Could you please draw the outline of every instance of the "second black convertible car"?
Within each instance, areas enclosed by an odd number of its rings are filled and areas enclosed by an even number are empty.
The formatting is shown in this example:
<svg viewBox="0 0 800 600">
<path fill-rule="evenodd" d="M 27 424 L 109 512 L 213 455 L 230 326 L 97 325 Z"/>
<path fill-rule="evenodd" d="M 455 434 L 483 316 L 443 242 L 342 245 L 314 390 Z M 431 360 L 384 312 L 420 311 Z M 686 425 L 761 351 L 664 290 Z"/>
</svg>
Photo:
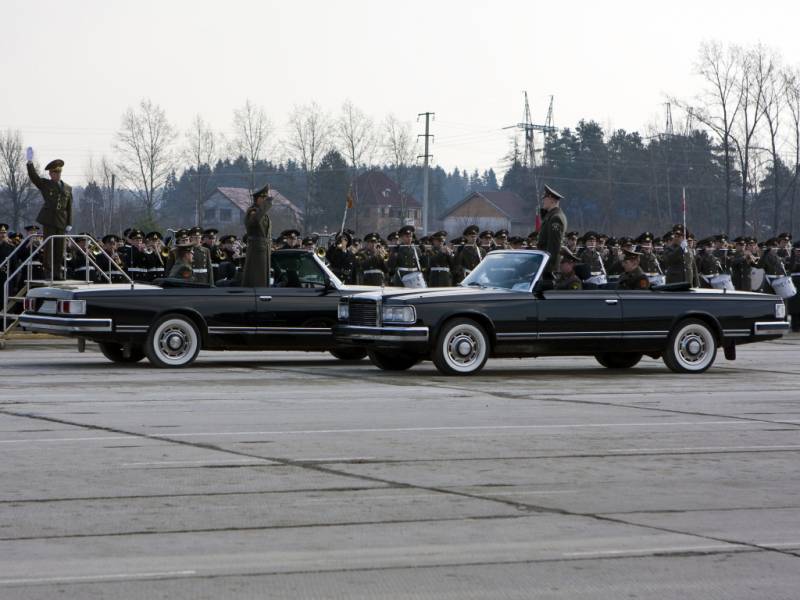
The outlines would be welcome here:
<svg viewBox="0 0 800 600">
<path fill-rule="evenodd" d="M 153 365 L 160 367 L 183 367 L 193 362 L 201 349 L 216 350 L 285 350 L 330 351 L 336 358 L 353 360 L 365 357 L 365 350 L 351 346 L 343 347 L 334 340 L 331 330 L 336 321 L 338 302 L 341 296 L 376 288 L 344 286 L 313 253 L 300 250 L 281 250 L 272 254 L 273 285 L 265 288 L 242 287 L 234 285 L 215 287 L 166 279 L 158 285 L 140 284 L 76 284 L 59 287 L 35 288 L 27 294 L 20 322 L 23 329 L 96 341 L 107 359 L 116 362 L 138 362 L 146 356 Z"/>
<path fill-rule="evenodd" d="M 607 289 L 568 291 L 545 290 L 540 280 L 548 255 L 537 250 L 492 251 L 458 287 L 426 290 L 390 290 L 368 292 L 341 299 L 337 340 L 368 348 L 371 361 L 384 370 L 405 370 L 424 359 L 431 359 L 442 374 L 463 375 L 480 372 L 488 357 L 530 357 L 550 355 L 591 355 L 607 368 L 620 369 L 635 366 L 644 355 L 660 358 L 675 372 L 701 373 L 711 366 L 720 347 L 728 359 L 734 359 L 737 345 L 777 338 L 789 330 L 783 299 L 774 295 L 672 286 L 651 290 L 622 291 Z"/>
</svg>

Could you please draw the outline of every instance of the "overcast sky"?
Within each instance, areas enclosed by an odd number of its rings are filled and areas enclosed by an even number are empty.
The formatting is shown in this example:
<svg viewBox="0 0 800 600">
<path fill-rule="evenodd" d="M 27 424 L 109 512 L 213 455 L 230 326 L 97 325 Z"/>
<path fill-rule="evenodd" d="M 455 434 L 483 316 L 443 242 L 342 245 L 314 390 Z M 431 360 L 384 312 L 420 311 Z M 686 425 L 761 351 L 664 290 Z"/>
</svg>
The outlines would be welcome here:
<svg viewBox="0 0 800 600">
<path fill-rule="evenodd" d="M 89 159 L 108 154 L 123 111 L 145 97 L 162 106 L 181 132 L 198 113 L 221 132 L 230 133 L 233 110 L 249 99 L 264 107 L 276 125 L 276 136 L 285 136 L 285 121 L 293 106 L 315 101 L 335 114 L 347 97 L 377 120 L 389 113 L 413 122 L 421 111 L 435 111 L 433 161 L 445 168 L 502 168 L 510 133 L 501 128 L 522 121 L 523 89 L 529 93 L 535 122 L 544 122 L 550 95 L 555 96 L 555 125 L 572 128 L 580 118 L 592 118 L 607 127 L 644 131 L 663 120 L 666 95 L 692 97 L 701 84 L 693 74 L 699 43 L 712 39 L 745 45 L 762 42 L 778 49 L 788 63 L 800 64 L 797 5 L 776 2 L 704 1 L 658 3 L 626 1 L 587 2 L 453 1 L 290 1 L 60 0 L 0 0 L 0 45 L 2 89 L 0 96 L 0 128 L 21 129 L 26 145 L 34 146 L 40 164 L 58 156 L 66 161 L 65 180 L 83 184 Z"/>
</svg>

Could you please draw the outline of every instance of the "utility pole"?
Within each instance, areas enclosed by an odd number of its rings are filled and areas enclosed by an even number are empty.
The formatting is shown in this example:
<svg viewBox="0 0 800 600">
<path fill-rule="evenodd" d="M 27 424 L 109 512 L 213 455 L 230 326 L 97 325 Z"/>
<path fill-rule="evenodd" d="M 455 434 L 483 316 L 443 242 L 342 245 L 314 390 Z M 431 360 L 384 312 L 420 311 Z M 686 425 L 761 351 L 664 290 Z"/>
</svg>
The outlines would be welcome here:
<svg viewBox="0 0 800 600">
<path fill-rule="evenodd" d="M 424 159 L 423 179 L 423 235 L 428 235 L 429 219 L 429 161 L 433 156 L 429 151 L 429 139 L 434 137 L 430 132 L 430 119 L 436 113 L 428 112 L 418 114 L 418 121 L 421 116 L 425 116 L 425 133 L 417 136 L 425 138 L 425 145 L 424 154 L 417 157 Z"/>
</svg>

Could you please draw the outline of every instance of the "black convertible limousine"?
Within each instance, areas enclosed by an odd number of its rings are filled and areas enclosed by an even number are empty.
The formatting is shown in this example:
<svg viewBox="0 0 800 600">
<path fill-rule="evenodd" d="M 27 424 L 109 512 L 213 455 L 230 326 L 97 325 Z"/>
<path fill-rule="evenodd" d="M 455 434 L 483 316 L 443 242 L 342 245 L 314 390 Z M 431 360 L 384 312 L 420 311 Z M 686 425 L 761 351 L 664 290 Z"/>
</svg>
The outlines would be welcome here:
<svg viewBox="0 0 800 600">
<path fill-rule="evenodd" d="M 789 330 L 784 302 L 780 297 L 767 294 L 689 288 L 688 284 L 643 290 L 588 289 L 577 291 L 548 290 L 540 280 L 548 254 L 533 250 L 492 251 L 457 288 L 373 291 L 343 298 L 339 306 L 339 324 L 335 330 L 337 341 L 367 348 L 372 363 L 384 370 L 405 370 L 424 359 L 431 359 L 442 374 L 465 375 L 481 371 L 488 357 L 531 357 L 551 355 L 590 355 L 606 368 L 623 369 L 636 365 L 644 355 L 663 359 L 670 370 L 685 373 L 701 373 L 713 364 L 719 347 L 728 359 L 735 359 L 737 345 L 778 338 Z"/>
<path fill-rule="evenodd" d="M 20 319 L 21 326 L 27 330 L 80 338 L 97 342 L 103 354 L 112 362 L 139 362 L 146 356 L 152 365 L 159 367 L 182 367 L 193 363 L 200 350 L 286 350 L 327 351 L 344 361 L 364 358 L 366 351 L 356 346 L 343 346 L 334 340 L 331 327 L 336 324 L 338 303 L 341 296 L 376 288 L 343 285 L 315 254 L 300 250 L 280 250 L 272 253 L 273 285 L 263 288 L 242 287 L 235 285 L 212 286 L 165 279 L 156 284 L 79 284 L 32 289 L 25 297 L 25 310 Z"/>
</svg>

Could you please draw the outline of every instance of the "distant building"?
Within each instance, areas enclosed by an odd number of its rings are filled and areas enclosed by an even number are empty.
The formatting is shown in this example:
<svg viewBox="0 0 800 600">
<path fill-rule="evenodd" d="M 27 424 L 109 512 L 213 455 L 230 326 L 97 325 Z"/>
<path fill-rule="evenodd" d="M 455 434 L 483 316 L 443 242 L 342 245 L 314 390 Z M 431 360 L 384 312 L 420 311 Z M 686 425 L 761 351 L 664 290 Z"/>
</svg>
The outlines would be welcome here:
<svg viewBox="0 0 800 600">
<path fill-rule="evenodd" d="M 535 228 L 536 204 L 526 201 L 514 192 L 500 191 L 486 191 L 471 193 L 446 211 L 442 216 L 444 228 L 451 237 L 459 236 L 466 227 L 472 224 L 477 224 L 481 230 L 491 230 L 508 229 L 511 235 L 526 235 Z"/>
<path fill-rule="evenodd" d="M 253 204 L 248 188 L 226 187 L 217 187 L 205 202 L 202 222 L 204 228 L 217 228 L 221 234 L 233 234 L 242 235 L 244 231 L 244 217 L 246 210 Z M 297 229 L 302 231 L 302 211 L 294 204 L 277 190 L 271 189 L 270 194 L 273 200 L 273 205 L 269 213 L 271 221 L 273 236 L 277 236 L 280 231 L 287 229 Z"/>
<path fill-rule="evenodd" d="M 420 228 L 422 219 L 422 204 L 411 195 L 401 191 L 397 183 L 381 171 L 375 170 L 370 170 L 357 177 L 354 187 L 355 204 L 353 217 L 348 216 L 347 226 L 356 229 L 359 234 L 365 234 L 371 232 L 377 232 L 384 236 L 406 224 Z"/>
</svg>

